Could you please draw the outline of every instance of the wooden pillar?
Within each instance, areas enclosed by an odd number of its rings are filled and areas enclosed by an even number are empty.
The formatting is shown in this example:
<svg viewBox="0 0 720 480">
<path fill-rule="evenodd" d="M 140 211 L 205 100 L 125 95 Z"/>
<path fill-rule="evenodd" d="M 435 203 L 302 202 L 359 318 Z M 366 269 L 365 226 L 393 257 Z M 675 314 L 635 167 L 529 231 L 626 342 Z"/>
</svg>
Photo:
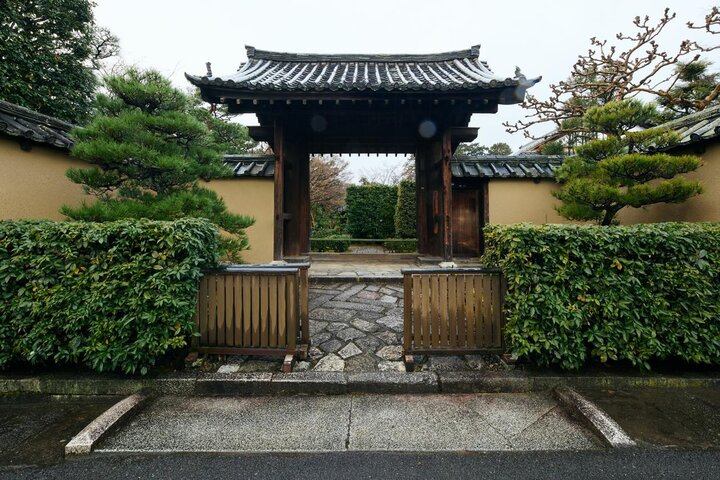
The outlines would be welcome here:
<svg viewBox="0 0 720 480">
<path fill-rule="evenodd" d="M 420 167 L 416 171 L 417 197 L 419 253 L 426 256 L 443 257 L 443 200 L 441 166 L 442 162 L 442 142 L 437 140 L 421 142 L 418 146 L 416 156 L 416 167 Z"/>
<path fill-rule="evenodd" d="M 275 156 L 274 189 L 274 237 L 273 260 L 282 260 L 284 256 L 284 197 L 285 149 L 284 128 L 281 122 L 276 120 L 274 123 L 274 143 L 273 148 Z"/>
<path fill-rule="evenodd" d="M 286 140 L 284 174 L 285 184 L 284 194 L 285 204 L 284 243 L 284 256 L 289 257 L 295 257 L 309 253 L 310 217 L 310 211 L 309 154 L 306 146 L 286 131 Z"/>
<path fill-rule="evenodd" d="M 452 261 L 453 256 L 452 247 L 452 224 L 451 220 L 452 214 L 452 174 L 451 169 L 452 147 L 452 133 L 450 129 L 443 131 L 442 142 L 441 162 L 442 194 L 442 205 L 441 209 L 442 221 L 442 254 L 443 260 L 447 262 Z"/>
<path fill-rule="evenodd" d="M 429 255 L 428 236 L 428 218 L 427 195 L 427 149 L 425 145 L 419 144 L 416 149 L 415 156 L 416 215 L 417 220 L 416 229 L 416 236 L 418 240 L 418 253 L 421 255 Z"/>
</svg>

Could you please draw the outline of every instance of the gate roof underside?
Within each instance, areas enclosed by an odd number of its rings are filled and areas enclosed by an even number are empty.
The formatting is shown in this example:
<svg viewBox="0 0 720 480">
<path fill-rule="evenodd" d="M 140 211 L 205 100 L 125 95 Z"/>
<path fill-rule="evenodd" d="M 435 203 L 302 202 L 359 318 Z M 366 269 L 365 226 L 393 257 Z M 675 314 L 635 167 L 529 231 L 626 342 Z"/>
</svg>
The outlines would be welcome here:
<svg viewBox="0 0 720 480">
<path fill-rule="evenodd" d="M 202 97 L 208 102 L 226 104 L 231 113 L 256 113 L 261 127 L 250 128 L 251 137 L 273 144 L 272 128 L 279 119 L 286 127 L 286 135 L 304 140 L 312 153 L 413 153 L 418 142 L 428 138 L 419 131 L 419 124 L 430 121 L 438 133 L 448 128 L 467 127 L 472 113 L 496 113 L 499 104 L 514 104 L 523 101 L 526 90 L 538 82 L 541 78 L 527 79 L 517 68 L 514 77 L 504 77 L 493 73 L 485 62 L 479 59 L 479 45 L 466 50 L 424 55 L 361 55 L 353 54 L 327 55 L 272 52 L 246 47 L 248 60 L 233 74 L 213 76 L 209 66 L 205 76 L 186 75 L 187 79 L 201 90 Z M 466 128 L 463 141 L 472 136 Z"/>
</svg>

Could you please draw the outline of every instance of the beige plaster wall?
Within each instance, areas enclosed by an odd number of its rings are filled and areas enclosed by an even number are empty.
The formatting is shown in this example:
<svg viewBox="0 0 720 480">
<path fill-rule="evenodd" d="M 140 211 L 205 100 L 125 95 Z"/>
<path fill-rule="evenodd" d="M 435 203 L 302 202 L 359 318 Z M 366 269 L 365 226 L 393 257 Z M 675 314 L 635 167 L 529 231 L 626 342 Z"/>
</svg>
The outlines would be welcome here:
<svg viewBox="0 0 720 480">
<path fill-rule="evenodd" d="M 658 204 L 639 209 L 631 208 L 624 208 L 618 215 L 621 224 L 666 222 L 673 221 L 710 221 L 715 222 L 720 221 L 720 142 L 709 146 L 701 156 L 703 165 L 696 171 L 684 176 L 689 179 L 699 180 L 705 192 L 700 195 L 692 198 L 681 204 Z"/>
<path fill-rule="evenodd" d="M 251 249 L 242 253 L 243 261 L 250 263 L 266 263 L 273 260 L 273 250 L 274 184 L 272 178 L 228 178 L 201 183 L 207 188 L 214 190 L 223 198 L 230 212 L 238 214 L 248 215 L 255 218 L 255 224 L 248 228 L 247 232 Z"/>
<path fill-rule="evenodd" d="M 533 223 L 537 224 L 552 223 L 567 223 L 567 221 L 558 215 L 554 208 L 558 202 L 551 194 L 552 190 L 558 186 L 553 180 L 541 180 L 537 183 L 529 179 L 495 179 L 488 182 L 488 219 L 490 224 Z"/>
<path fill-rule="evenodd" d="M 0 219 L 19 219 L 24 218 L 62 220 L 64 216 L 59 213 L 59 208 L 64 204 L 77 205 L 87 196 L 83 194 L 81 186 L 75 184 L 65 177 L 65 171 L 71 167 L 85 167 L 87 163 L 71 158 L 61 150 L 36 145 L 29 151 L 22 150 L 16 140 L 0 136 Z"/>
</svg>

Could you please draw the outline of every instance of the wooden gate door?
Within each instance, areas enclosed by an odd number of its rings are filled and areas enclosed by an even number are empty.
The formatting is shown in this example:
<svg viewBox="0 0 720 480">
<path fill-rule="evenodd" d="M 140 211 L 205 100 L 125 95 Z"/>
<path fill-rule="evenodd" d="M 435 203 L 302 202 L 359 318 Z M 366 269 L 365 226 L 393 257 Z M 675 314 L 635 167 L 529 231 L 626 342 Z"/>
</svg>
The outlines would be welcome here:
<svg viewBox="0 0 720 480">
<path fill-rule="evenodd" d="M 461 255 L 480 255 L 480 191 L 476 189 L 453 190 L 452 197 L 453 204 L 452 209 L 453 253 Z"/>
</svg>

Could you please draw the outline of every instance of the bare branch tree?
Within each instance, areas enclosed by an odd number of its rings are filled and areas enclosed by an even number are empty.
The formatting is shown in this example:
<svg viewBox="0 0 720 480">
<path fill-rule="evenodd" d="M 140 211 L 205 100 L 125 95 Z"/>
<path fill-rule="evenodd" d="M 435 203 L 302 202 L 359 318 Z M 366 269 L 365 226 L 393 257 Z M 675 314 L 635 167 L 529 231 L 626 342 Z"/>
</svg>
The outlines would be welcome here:
<svg viewBox="0 0 720 480">
<path fill-rule="evenodd" d="M 550 85 L 551 94 L 546 101 L 528 94 L 522 106 L 530 111 L 524 119 L 514 123 L 506 122 L 504 126 L 509 133 L 523 132 L 527 138 L 535 138 L 527 131 L 532 126 L 550 122 L 559 130 L 570 133 L 588 131 L 579 120 L 588 108 L 615 100 L 630 98 L 642 93 L 662 98 L 665 105 L 676 105 L 685 110 L 699 111 L 704 109 L 720 95 L 720 84 L 703 98 L 689 98 L 675 94 L 673 89 L 681 79 L 681 69 L 677 68 L 680 63 L 686 65 L 701 61 L 700 55 L 720 48 L 719 44 L 704 46 L 696 41 L 684 40 L 672 51 L 660 48 L 659 36 L 677 16 L 666 8 L 660 19 L 653 24 L 648 16 L 634 18 L 635 33 L 629 34 L 617 33 L 617 46 L 593 36 L 590 40 L 591 45 L 586 54 L 579 56 L 572 69 L 569 79 Z M 701 27 L 688 24 L 690 28 L 703 28 L 714 35 L 720 16 L 716 7 L 706 18 L 705 24 Z"/>
<path fill-rule="evenodd" d="M 344 205 L 346 188 L 350 178 L 350 174 L 348 171 L 348 162 L 340 157 L 318 156 L 313 156 L 310 160 L 310 188 L 311 204 L 327 212 L 340 209 Z"/>
</svg>

